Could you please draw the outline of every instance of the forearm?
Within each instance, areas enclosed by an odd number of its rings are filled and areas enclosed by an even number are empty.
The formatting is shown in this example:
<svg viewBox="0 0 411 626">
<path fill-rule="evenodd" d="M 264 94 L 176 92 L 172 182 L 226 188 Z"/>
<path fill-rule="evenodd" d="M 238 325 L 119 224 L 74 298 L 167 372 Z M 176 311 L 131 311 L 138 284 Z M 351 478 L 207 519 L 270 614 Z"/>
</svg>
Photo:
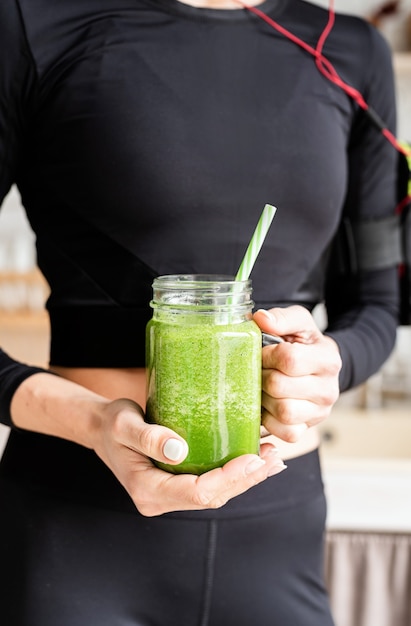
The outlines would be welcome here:
<svg viewBox="0 0 411 626">
<path fill-rule="evenodd" d="M 11 404 L 11 415 L 14 425 L 18 428 L 58 437 L 69 440 L 89 448 L 93 448 L 93 441 L 97 432 L 100 427 L 104 408 L 109 404 L 109 400 L 77 384 L 54 375 L 45 372 L 35 374 L 25 379 L 15 391 Z"/>
<path fill-rule="evenodd" d="M 340 320 L 341 324 L 338 328 L 332 327 L 326 331 L 335 340 L 339 347 L 343 363 L 340 375 L 340 390 L 344 391 L 359 385 L 376 373 L 388 357 L 395 345 L 397 323 L 395 317 L 387 312 L 374 307 L 368 307 L 360 311 L 350 322 L 347 315 L 347 326 L 343 328 L 344 322 L 343 316 Z"/>
<path fill-rule="evenodd" d="M 376 372 L 389 356 L 395 344 L 398 321 L 398 277 L 396 267 L 386 270 L 363 272 L 356 276 L 345 276 L 332 282 L 327 290 L 326 305 L 328 317 L 328 327 L 326 331 L 339 345 L 343 363 L 340 375 L 340 390 L 344 391 L 360 384 Z"/>
</svg>

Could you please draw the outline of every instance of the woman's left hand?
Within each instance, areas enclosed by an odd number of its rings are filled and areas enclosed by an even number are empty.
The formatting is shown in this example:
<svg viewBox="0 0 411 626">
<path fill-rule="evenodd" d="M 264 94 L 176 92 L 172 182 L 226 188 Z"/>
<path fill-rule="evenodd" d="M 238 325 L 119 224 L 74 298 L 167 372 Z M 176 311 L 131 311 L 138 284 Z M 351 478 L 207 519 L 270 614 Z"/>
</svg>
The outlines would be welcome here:
<svg viewBox="0 0 411 626">
<path fill-rule="evenodd" d="M 279 336 L 285 341 L 274 345 L 263 347 L 262 398 L 262 423 L 269 433 L 289 442 L 296 442 L 308 428 L 319 423 L 327 417 L 339 396 L 339 385 L 338 378 L 341 367 L 341 359 L 338 347 L 335 341 L 321 332 L 308 310 L 301 306 L 296 305 L 284 308 L 274 308 L 269 311 L 259 310 L 254 315 L 254 320 L 263 332 Z"/>
</svg>

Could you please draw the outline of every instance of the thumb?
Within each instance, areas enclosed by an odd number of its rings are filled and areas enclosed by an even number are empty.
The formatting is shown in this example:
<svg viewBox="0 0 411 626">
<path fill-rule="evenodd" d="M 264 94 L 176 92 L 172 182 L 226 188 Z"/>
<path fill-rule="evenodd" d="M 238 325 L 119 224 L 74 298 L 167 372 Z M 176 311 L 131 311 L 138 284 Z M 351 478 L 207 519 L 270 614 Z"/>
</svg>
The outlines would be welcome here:
<svg viewBox="0 0 411 626">
<path fill-rule="evenodd" d="M 174 464 L 181 463 L 187 456 L 189 449 L 186 441 L 172 430 L 166 427 L 154 424 L 149 424 L 145 422 L 139 422 L 135 430 L 133 448 L 137 451 L 157 461 Z"/>
<path fill-rule="evenodd" d="M 322 335 L 315 322 L 310 312 L 302 306 L 298 305 L 282 308 L 278 307 L 268 310 L 260 309 L 254 313 L 253 318 L 262 331 L 270 334 L 277 335 L 290 342 L 312 343 L 319 339 Z"/>
<path fill-rule="evenodd" d="M 142 408 L 130 399 L 118 399 L 109 404 L 109 410 L 113 413 L 114 421 L 114 435 L 118 442 L 139 453 L 160 462 L 178 464 L 186 458 L 189 449 L 186 441 L 172 429 L 144 421 L 144 414 Z"/>
</svg>

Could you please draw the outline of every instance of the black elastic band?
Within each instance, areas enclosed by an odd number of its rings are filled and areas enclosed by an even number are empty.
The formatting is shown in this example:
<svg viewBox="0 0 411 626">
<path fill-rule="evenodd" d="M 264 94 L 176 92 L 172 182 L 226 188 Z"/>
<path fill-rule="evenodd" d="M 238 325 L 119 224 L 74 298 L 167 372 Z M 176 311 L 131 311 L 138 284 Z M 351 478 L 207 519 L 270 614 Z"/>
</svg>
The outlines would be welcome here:
<svg viewBox="0 0 411 626">
<path fill-rule="evenodd" d="M 400 264 L 403 260 L 401 237 L 400 220 L 399 216 L 393 215 L 383 219 L 357 222 L 352 223 L 353 236 L 355 240 L 358 268 L 361 270 L 378 270 L 388 268 Z"/>
<path fill-rule="evenodd" d="M 368 108 L 364 109 L 366 114 L 375 127 L 380 131 L 386 130 L 387 126 L 386 124 L 379 115 L 372 107 L 368 106 Z"/>
</svg>

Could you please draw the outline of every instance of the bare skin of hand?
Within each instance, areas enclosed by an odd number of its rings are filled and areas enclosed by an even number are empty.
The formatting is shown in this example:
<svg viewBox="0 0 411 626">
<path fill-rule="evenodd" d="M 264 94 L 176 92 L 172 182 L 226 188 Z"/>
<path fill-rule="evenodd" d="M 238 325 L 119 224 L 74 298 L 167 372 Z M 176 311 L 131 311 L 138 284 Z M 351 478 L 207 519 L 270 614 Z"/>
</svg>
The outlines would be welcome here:
<svg viewBox="0 0 411 626">
<path fill-rule="evenodd" d="M 121 399 L 108 403 L 104 409 L 98 432 L 98 443 L 93 446 L 97 454 L 113 472 L 129 494 L 139 511 L 146 516 L 153 516 L 176 510 L 188 510 L 213 509 L 221 507 L 230 499 L 242 493 L 271 476 L 282 471 L 286 466 L 278 457 L 277 449 L 270 443 L 262 443 L 259 456 L 250 454 L 233 459 L 221 468 L 212 470 L 199 476 L 188 474 L 172 474 L 156 467 L 150 459 L 177 464 L 184 459 L 188 451 L 187 444 L 172 431 L 164 427 L 145 423 L 142 409 L 133 400 Z M 175 458 L 171 459 L 164 453 L 171 451 Z"/>
<path fill-rule="evenodd" d="M 323 421 L 330 413 L 332 408 L 339 396 L 339 387 L 338 378 L 341 367 L 341 358 L 336 342 L 322 333 L 318 328 L 311 314 L 303 307 L 297 305 L 284 308 L 275 308 L 268 311 L 260 310 L 254 314 L 254 319 L 263 332 L 280 336 L 284 341 L 278 344 L 263 347 L 263 366 L 262 423 L 268 432 L 290 443 L 296 442 L 307 429 Z"/>
<path fill-rule="evenodd" d="M 109 399 L 102 394 L 101 385 L 94 390 L 60 376 L 46 373 L 37 373 L 22 382 L 13 397 L 11 411 L 16 427 L 64 438 L 93 449 L 114 474 L 129 494 L 138 510 L 144 515 L 153 516 L 172 511 L 210 509 L 221 507 L 232 498 L 244 492 L 285 468 L 274 445 L 267 440 L 260 445 L 260 455 L 244 455 L 230 461 L 224 467 L 213 470 L 199 476 L 187 474 L 174 475 L 157 468 L 152 460 L 178 464 L 187 456 L 187 444 L 176 433 L 164 427 L 145 423 L 143 410 L 137 402 L 129 399 Z M 308 311 L 300 306 L 256 312 L 254 318 L 263 331 L 283 337 L 284 343 L 263 348 L 263 367 L 262 422 L 268 432 L 286 441 L 294 442 L 311 426 L 326 418 L 338 396 L 338 373 L 342 362 L 335 342 L 321 333 Z"/>
<path fill-rule="evenodd" d="M 251 487 L 280 472 L 286 468 L 272 442 L 263 442 L 260 448 L 260 456 L 252 454 L 244 455 L 230 461 L 224 467 L 210 471 L 200 476 L 187 474 L 175 475 L 157 468 L 151 459 L 176 465 L 185 459 L 188 451 L 187 443 L 173 431 L 162 426 L 145 423 L 143 410 L 135 400 L 108 398 L 71 380 L 41 371 L 29 377 L 20 384 L 12 399 L 11 413 L 14 424 L 19 428 L 63 438 L 93 450 L 110 469 L 129 494 L 138 510 L 145 516 L 159 515 L 170 511 L 212 509 L 221 507 L 230 499 L 246 491 Z M 115 378 L 115 370 L 109 378 Z M 124 378 L 120 371 L 119 380 Z"/>
</svg>

